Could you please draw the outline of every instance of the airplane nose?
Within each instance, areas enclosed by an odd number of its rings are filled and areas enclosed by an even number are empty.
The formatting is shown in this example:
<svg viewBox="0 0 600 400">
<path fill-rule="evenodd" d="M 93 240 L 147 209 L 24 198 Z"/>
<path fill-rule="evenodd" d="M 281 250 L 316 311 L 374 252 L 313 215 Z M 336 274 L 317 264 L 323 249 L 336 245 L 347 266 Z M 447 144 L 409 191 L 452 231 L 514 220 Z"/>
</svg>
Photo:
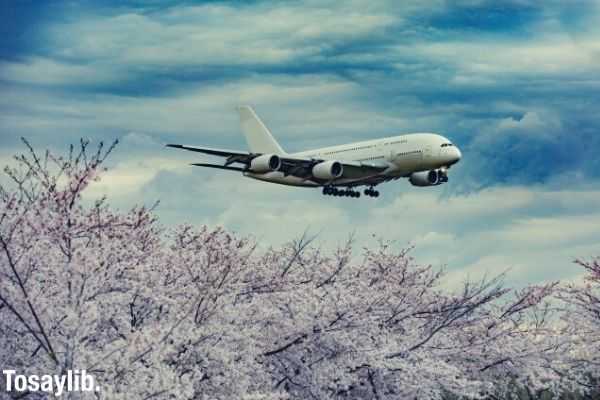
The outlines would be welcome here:
<svg viewBox="0 0 600 400">
<path fill-rule="evenodd" d="M 455 154 L 456 162 L 457 162 L 462 158 L 462 154 L 460 150 L 455 146 L 453 149 L 455 150 Z"/>
<path fill-rule="evenodd" d="M 453 146 L 447 150 L 447 155 L 449 163 L 449 165 L 451 165 L 455 164 L 461 159 L 462 155 L 460 151 L 457 147 Z"/>
</svg>

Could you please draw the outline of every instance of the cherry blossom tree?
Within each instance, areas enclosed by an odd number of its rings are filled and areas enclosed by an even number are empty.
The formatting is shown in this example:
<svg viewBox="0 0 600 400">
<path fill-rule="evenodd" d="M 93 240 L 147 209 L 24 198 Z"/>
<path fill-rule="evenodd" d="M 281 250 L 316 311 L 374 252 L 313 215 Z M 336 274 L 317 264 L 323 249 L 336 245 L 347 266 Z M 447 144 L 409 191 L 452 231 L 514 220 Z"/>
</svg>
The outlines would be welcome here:
<svg viewBox="0 0 600 400">
<path fill-rule="evenodd" d="M 251 384 L 238 380 L 236 386 L 228 385 L 243 369 L 231 368 L 238 354 L 235 344 L 239 330 L 231 330 L 221 304 L 234 290 L 253 247 L 247 241 L 234 238 L 221 229 L 192 231 L 189 227 L 181 227 L 168 232 L 158 224 L 151 208 L 136 207 L 125 213 L 112 211 L 104 198 L 87 205 L 81 198 L 82 191 L 101 174 L 101 165 L 113 147 L 90 152 L 88 142 L 82 142 L 79 149 L 72 148 L 67 158 L 57 157 L 48 152 L 41 158 L 28 144 L 29 154 L 16 157 L 16 166 L 4 170 L 13 182 L 0 190 L 0 329 L 1 365 L 28 374 L 64 374 L 66 370 L 84 369 L 95 376 L 101 388 L 101 398 L 167 398 L 177 392 L 177 398 L 193 398 L 197 385 L 207 395 L 217 395 L 227 386 L 227 393 L 240 398 L 253 391 Z M 66 397 L 84 397 L 85 393 L 70 393 Z M 231 337 L 231 344 L 223 335 Z"/>
<path fill-rule="evenodd" d="M 102 174 L 102 164 L 114 146 L 90 151 L 87 141 L 62 158 L 47 152 L 40 157 L 27 142 L 28 154 L 16 157 L 15 166 L 4 169 L 11 181 L 0 189 L 0 365 L 27 374 L 62 374 L 71 369 L 85 370 L 94 376 L 101 389 L 98 393 L 73 392 L 63 395 L 67 398 L 136 399 L 365 399 L 511 398 L 524 389 L 535 395 L 588 390 L 581 378 L 590 374 L 588 366 L 579 374 L 570 373 L 577 351 L 597 350 L 598 342 L 587 342 L 585 349 L 573 347 L 582 343 L 556 328 L 549 299 L 559 291 L 556 282 L 513 291 L 503 287 L 502 276 L 465 284 L 455 292 L 441 289 L 444 271 L 415 262 L 408 249 L 398 250 L 388 242 L 356 253 L 353 238 L 333 252 L 324 252 L 308 234 L 283 246 L 259 252 L 253 239 L 236 237 L 223 229 L 184 225 L 171 228 L 161 226 L 152 207 L 138 206 L 124 213 L 110 208 L 107 198 L 84 202 L 81 192 Z M 574 291 L 568 297 L 581 310 L 576 317 L 584 321 L 590 297 Z M 39 393 L 9 394 L 38 399 Z M 597 319 L 588 332 L 598 332 Z M 598 365 L 587 357 L 586 365 Z"/>
<path fill-rule="evenodd" d="M 574 262 L 585 270 L 585 275 L 583 283 L 579 284 L 572 283 L 564 286 L 562 290 L 557 293 L 557 297 L 566 303 L 561 319 L 564 324 L 563 335 L 568 335 L 574 343 L 573 350 L 568 359 L 569 367 L 568 374 L 596 398 L 600 395 L 600 256 L 589 260 L 578 259 Z"/>
<path fill-rule="evenodd" d="M 575 384 L 555 372 L 556 362 L 568 348 L 569 343 L 548 333 L 549 329 L 543 315 L 550 309 L 541 303 L 554 291 L 555 283 L 527 288 L 509 295 L 509 290 L 502 287 L 500 278 L 467 284 L 457 293 L 447 293 L 437 288 L 444 276 L 441 271 L 414 263 L 407 250 L 395 253 L 384 243 L 376 250 L 366 249 L 362 262 L 350 262 L 351 242 L 331 256 L 323 256 L 318 249 L 305 254 L 289 268 L 288 257 L 281 257 L 278 252 L 267 256 L 265 263 L 276 271 L 286 271 L 287 281 L 270 284 L 268 291 L 263 284 L 254 296 L 268 297 L 269 301 L 254 302 L 266 315 L 262 331 L 275 340 L 262 354 L 262 362 L 272 375 L 277 387 L 283 387 L 298 398 L 443 398 L 445 393 L 471 398 L 516 395 L 517 389 L 527 387 L 534 391 L 551 391 L 559 395 L 564 389 L 574 390 Z"/>
</svg>

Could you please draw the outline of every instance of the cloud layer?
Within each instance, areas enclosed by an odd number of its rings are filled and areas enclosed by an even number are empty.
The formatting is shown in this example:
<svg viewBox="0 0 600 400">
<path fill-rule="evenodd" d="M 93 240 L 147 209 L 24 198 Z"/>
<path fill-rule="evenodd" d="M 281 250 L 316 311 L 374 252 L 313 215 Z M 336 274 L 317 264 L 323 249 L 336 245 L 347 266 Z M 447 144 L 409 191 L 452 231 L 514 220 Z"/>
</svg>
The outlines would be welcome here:
<svg viewBox="0 0 600 400">
<path fill-rule="evenodd" d="M 600 10 L 596 1 L 550 1 L 508 0 L 500 3 L 489 0 L 377 2 L 353 0 L 342 2 L 210 2 L 204 3 L 154 2 L 51 2 L 33 5 L 26 2 L 4 2 L 1 6 L 3 38 L 0 42 L 0 160 L 19 150 L 18 137 L 25 136 L 38 146 L 61 151 L 84 135 L 95 141 L 123 139 L 111 162 L 112 170 L 88 195 L 107 193 L 121 206 L 162 199 L 159 211 L 167 222 L 218 223 L 269 242 L 292 238 L 308 227 L 333 245 L 354 230 L 365 244 L 374 233 L 403 243 L 415 242 L 421 258 L 439 264 L 446 264 L 458 275 L 514 266 L 514 276 L 523 281 L 569 276 L 568 263 L 575 256 L 593 254 L 599 211 L 592 200 L 598 194 L 600 103 L 600 31 L 596 23 Z M 185 164 L 198 158 L 161 147 L 166 141 L 239 149 L 243 147 L 234 106 L 243 103 L 253 104 L 286 149 L 297 150 L 414 131 L 435 131 L 452 138 L 463 150 L 464 160 L 453 169 L 449 185 L 426 191 L 404 184 L 386 185 L 378 202 L 336 202 L 310 191 L 266 185 L 219 172 L 192 169 Z"/>
</svg>

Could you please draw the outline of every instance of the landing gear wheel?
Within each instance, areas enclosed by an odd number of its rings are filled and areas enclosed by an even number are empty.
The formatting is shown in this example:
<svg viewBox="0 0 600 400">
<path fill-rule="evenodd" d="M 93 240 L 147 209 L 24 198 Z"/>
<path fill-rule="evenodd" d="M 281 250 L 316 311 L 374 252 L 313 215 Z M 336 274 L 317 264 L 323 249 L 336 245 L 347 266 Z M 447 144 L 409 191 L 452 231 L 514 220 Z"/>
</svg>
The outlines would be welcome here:
<svg viewBox="0 0 600 400">
<path fill-rule="evenodd" d="M 348 188 L 341 190 L 335 187 L 331 186 L 324 186 L 322 190 L 323 195 L 331 195 L 341 197 L 345 197 L 358 198 L 360 197 L 361 193 L 350 188 Z"/>
<path fill-rule="evenodd" d="M 353 198 L 357 198 L 360 197 L 360 192 L 358 192 L 350 188 L 349 188 L 347 189 L 346 190 L 346 196 Z"/>
<path fill-rule="evenodd" d="M 378 191 L 373 189 L 374 188 L 368 188 L 364 190 L 364 194 L 367 196 L 372 197 L 377 197 L 379 196 L 379 192 Z"/>
</svg>

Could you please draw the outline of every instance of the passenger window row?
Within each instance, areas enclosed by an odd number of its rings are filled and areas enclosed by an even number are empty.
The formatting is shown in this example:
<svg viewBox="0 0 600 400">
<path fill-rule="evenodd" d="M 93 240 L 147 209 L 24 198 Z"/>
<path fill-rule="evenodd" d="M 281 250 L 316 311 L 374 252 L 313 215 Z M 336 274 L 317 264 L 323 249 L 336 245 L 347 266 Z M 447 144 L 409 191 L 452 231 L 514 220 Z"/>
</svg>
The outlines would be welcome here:
<svg viewBox="0 0 600 400">
<path fill-rule="evenodd" d="M 336 154 L 349 151 L 353 151 L 358 150 L 371 148 L 375 147 L 374 145 L 370 145 L 368 146 L 364 146 L 351 148 L 349 149 L 345 149 L 334 151 L 323 153 L 326 155 Z"/>
<path fill-rule="evenodd" d="M 400 143 L 406 143 L 409 141 L 406 139 L 400 139 L 402 140 L 398 140 L 390 142 L 385 143 L 385 145 L 395 144 Z"/>
<path fill-rule="evenodd" d="M 422 150 L 416 150 L 412 151 L 399 153 L 397 154 L 401 156 L 408 155 L 418 153 L 422 153 Z"/>
<path fill-rule="evenodd" d="M 382 159 L 385 157 L 383 156 L 376 156 L 374 157 L 370 157 L 357 160 L 355 161 L 366 161 L 378 159 Z"/>
</svg>

